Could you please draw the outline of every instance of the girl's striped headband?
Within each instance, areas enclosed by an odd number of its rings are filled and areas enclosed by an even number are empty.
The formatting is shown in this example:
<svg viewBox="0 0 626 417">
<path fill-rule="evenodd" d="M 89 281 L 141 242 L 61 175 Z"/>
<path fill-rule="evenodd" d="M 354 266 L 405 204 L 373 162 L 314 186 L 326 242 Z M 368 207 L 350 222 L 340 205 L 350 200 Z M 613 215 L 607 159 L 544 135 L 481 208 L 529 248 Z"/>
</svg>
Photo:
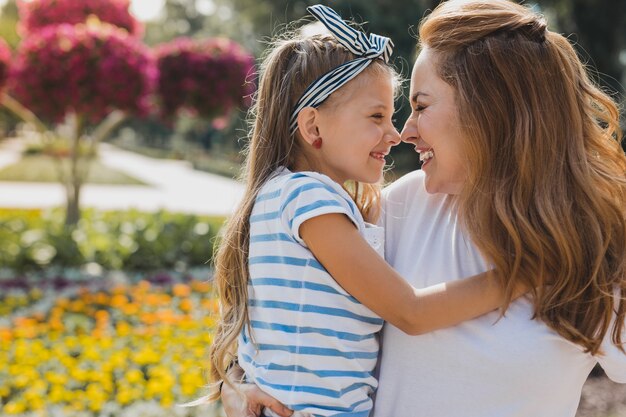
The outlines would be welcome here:
<svg viewBox="0 0 626 417">
<path fill-rule="evenodd" d="M 362 72 L 374 59 L 381 58 L 387 63 L 392 53 L 393 43 L 389 38 L 374 34 L 367 35 L 349 26 L 342 19 L 333 9 L 322 5 L 314 5 L 306 9 L 331 32 L 340 44 L 358 57 L 341 65 L 324 74 L 307 87 L 302 96 L 296 104 L 290 119 L 290 130 L 292 135 L 297 131 L 297 116 L 304 107 L 318 107 L 335 91 Z"/>
</svg>

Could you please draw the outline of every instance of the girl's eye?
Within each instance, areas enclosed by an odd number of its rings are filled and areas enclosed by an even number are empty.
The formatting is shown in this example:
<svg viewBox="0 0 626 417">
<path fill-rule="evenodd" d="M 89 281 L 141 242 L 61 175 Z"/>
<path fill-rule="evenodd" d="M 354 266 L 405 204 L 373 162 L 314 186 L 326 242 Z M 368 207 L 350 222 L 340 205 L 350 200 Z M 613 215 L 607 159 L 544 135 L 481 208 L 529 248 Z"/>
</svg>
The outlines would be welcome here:
<svg viewBox="0 0 626 417">
<path fill-rule="evenodd" d="M 375 113 L 377 114 L 373 114 L 371 117 L 378 119 L 380 119 L 384 118 L 384 115 L 379 113 Z"/>
</svg>

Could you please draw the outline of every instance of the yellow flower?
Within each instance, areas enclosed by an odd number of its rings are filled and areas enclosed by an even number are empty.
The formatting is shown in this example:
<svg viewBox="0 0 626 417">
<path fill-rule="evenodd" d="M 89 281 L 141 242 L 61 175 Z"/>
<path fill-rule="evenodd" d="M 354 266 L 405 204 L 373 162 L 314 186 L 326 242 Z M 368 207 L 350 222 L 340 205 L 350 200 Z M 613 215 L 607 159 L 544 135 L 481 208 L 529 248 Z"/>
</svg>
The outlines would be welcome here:
<svg viewBox="0 0 626 417">
<path fill-rule="evenodd" d="M 124 321 L 119 321 L 116 326 L 116 330 L 118 334 L 118 336 L 122 337 L 126 337 L 127 336 L 131 333 L 132 329 L 128 323 Z"/>
<path fill-rule="evenodd" d="M 124 376 L 124 378 L 128 383 L 133 384 L 141 382 L 145 381 L 144 380 L 144 376 L 142 372 L 138 369 L 134 369 L 128 370 Z"/>
<path fill-rule="evenodd" d="M 61 385 L 52 385 L 52 386 L 49 393 L 47 394 L 47 398 L 50 402 L 54 404 L 58 404 L 64 402 L 66 398 L 66 392 L 63 386 Z"/>
<path fill-rule="evenodd" d="M 77 381 L 82 382 L 87 382 L 88 380 L 89 372 L 81 368 L 76 368 L 70 369 L 70 374 L 71 378 Z"/>
<path fill-rule="evenodd" d="M 159 355 L 149 346 L 144 346 L 141 350 L 135 353 L 132 358 L 133 362 L 140 365 L 146 365 L 158 363 L 161 359 Z"/>
<path fill-rule="evenodd" d="M 171 393 L 167 393 L 161 397 L 161 405 L 166 408 L 168 408 L 172 406 L 174 402 L 174 399 L 172 394 Z"/>
<path fill-rule="evenodd" d="M 184 396 L 191 397 L 197 392 L 204 386 L 204 382 L 200 372 L 192 372 L 188 371 L 184 372 L 180 375 L 181 390 Z"/>
<path fill-rule="evenodd" d="M 94 383 L 92 383 L 87 386 L 86 393 L 88 400 L 89 408 L 93 411 L 99 411 L 102 407 L 102 405 L 106 402 L 107 398 L 107 394 L 103 391 L 102 387 Z"/>
<path fill-rule="evenodd" d="M 4 405 L 3 411 L 7 414 L 11 415 L 12 414 L 20 414 L 26 411 L 26 406 L 23 401 L 9 401 L 8 403 Z"/>
<path fill-rule="evenodd" d="M 62 372 L 58 372 L 48 371 L 44 374 L 45 380 L 46 380 L 51 384 L 57 384 L 61 386 L 66 385 L 68 381 L 68 377 L 66 373 Z"/>
</svg>

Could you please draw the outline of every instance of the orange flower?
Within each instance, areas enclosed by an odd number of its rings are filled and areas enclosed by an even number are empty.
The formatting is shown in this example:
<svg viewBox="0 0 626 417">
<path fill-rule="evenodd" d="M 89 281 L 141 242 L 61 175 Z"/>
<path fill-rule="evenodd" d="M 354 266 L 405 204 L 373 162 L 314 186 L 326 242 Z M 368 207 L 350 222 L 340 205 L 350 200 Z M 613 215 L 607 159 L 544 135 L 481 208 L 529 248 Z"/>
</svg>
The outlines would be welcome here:
<svg viewBox="0 0 626 417">
<path fill-rule="evenodd" d="M 118 308 L 119 308 L 127 304 L 128 302 L 127 296 L 123 294 L 117 294 L 112 297 L 111 302 L 111 306 Z"/>
<path fill-rule="evenodd" d="M 104 321 L 104 322 L 108 321 L 109 317 L 109 313 L 105 310 L 97 310 L 94 315 L 96 320 L 100 322 L 100 321 Z"/>
<path fill-rule="evenodd" d="M 94 295 L 93 300 L 96 304 L 105 305 L 109 302 L 109 297 L 106 293 L 102 292 L 99 292 Z"/>
<path fill-rule="evenodd" d="M 156 323 L 157 319 L 157 317 L 155 313 L 150 313 L 147 312 L 140 314 L 140 320 L 144 323 L 150 325 Z"/>
<path fill-rule="evenodd" d="M 212 290 L 212 286 L 210 282 L 204 281 L 193 281 L 191 284 L 192 289 L 196 292 L 203 293 L 207 293 L 211 291 Z"/>
<path fill-rule="evenodd" d="M 121 306 L 120 309 L 124 314 L 128 316 L 132 316 L 136 315 L 139 311 L 140 310 L 140 306 L 134 303 L 130 303 L 123 306 Z"/>
<path fill-rule="evenodd" d="M 191 311 L 193 308 L 193 302 L 189 299 L 184 299 L 180 301 L 179 307 L 182 311 L 187 313 Z"/>
<path fill-rule="evenodd" d="M 0 328 L 0 341 L 5 341 L 10 342 L 12 339 L 13 335 L 11 330 L 6 328 Z"/>
<path fill-rule="evenodd" d="M 180 284 L 175 284 L 172 289 L 174 296 L 179 297 L 187 297 L 189 296 L 191 292 L 191 288 L 189 286 L 185 284 L 179 283 Z"/>
<path fill-rule="evenodd" d="M 148 291 L 151 287 L 151 283 L 150 282 L 145 280 L 140 280 L 134 288 L 135 291 L 140 293 L 144 293 Z"/>
</svg>

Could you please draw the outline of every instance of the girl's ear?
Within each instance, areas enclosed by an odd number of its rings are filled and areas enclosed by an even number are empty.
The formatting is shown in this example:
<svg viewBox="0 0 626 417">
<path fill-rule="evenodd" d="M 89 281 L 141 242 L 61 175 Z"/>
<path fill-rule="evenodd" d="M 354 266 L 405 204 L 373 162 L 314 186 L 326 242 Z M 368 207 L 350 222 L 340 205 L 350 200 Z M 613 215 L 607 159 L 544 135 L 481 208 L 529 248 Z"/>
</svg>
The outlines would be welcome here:
<svg viewBox="0 0 626 417">
<path fill-rule="evenodd" d="M 299 131 L 303 139 L 311 146 L 316 140 L 320 138 L 320 134 L 318 126 L 319 120 L 319 113 L 317 109 L 312 107 L 304 107 L 298 114 L 297 119 L 297 123 Z"/>
</svg>

